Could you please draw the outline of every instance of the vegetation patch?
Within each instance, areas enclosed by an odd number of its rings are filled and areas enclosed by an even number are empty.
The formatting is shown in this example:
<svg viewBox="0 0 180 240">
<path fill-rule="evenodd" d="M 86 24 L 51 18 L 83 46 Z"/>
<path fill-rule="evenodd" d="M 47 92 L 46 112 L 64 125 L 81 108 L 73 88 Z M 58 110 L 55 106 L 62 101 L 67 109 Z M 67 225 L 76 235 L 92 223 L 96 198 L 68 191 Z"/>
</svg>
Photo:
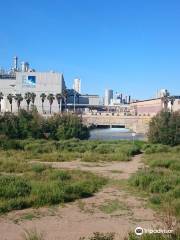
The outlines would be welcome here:
<svg viewBox="0 0 180 240">
<path fill-rule="evenodd" d="M 52 205 L 76 200 L 82 198 L 91 196 L 103 186 L 108 181 L 105 179 L 88 172 L 76 171 L 72 171 L 56 170 L 48 167 L 41 164 L 32 165 L 32 169 L 28 171 L 24 174 L 19 175 L 0 175 L 0 213 L 4 213 L 16 209 L 22 209 L 30 207 L 38 207 L 48 205 Z"/>
<path fill-rule="evenodd" d="M 110 200 L 104 201 L 106 202 L 102 204 L 99 208 L 101 211 L 107 214 L 109 214 L 119 211 L 128 210 L 128 208 L 125 204 L 124 202 L 121 202 L 117 199 L 113 199 L 115 200 Z"/>
<path fill-rule="evenodd" d="M 144 156 L 144 163 L 149 166 L 141 170 L 134 174 L 129 181 L 130 185 L 134 187 L 139 189 L 140 191 L 148 193 L 149 197 L 149 202 L 155 207 L 164 211 L 164 209 L 168 208 L 170 202 L 171 208 L 171 214 L 177 216 L 175 217 L 180 218 L 180 211 L 177 209 L 180 209 L 180 164 L 179 151 L 176 146 L 172 148 L 168 148 L 168 151 L 163 152 L 159 152 L 155 151 L 154 153 L 147 152 Z"/>
</svg>

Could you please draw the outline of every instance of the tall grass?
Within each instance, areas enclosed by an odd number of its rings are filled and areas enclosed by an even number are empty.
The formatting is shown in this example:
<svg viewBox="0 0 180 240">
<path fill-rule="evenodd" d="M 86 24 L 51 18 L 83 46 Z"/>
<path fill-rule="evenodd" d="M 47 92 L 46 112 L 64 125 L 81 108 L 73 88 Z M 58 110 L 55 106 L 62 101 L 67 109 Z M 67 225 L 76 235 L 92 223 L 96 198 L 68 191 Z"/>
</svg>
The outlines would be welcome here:
<svg viewBox="0 0 180 240">
<path fill-rule="evenodd" d="M 147 192 L 149 195 L 149 201 L 154 207 L 159 208 L 163 211 L 167 208 L 169 203 L 171 204 L 171 209 L 172 215 L 175 215 L 179 220 L 180 218 L 180 159 L 180 154 L 179 147 L 170 148 L 168 147 L 164 149 L 166 149 L 163 153 L 161 146 L 148 146 L 147 150 L 144 156 L 144 160 L 145 164 L 149 166 L 149 167 L 139 171 L 135 174 L 131 178 L 129 182 L 131 186 L 139 189 L 139 190 Z"/>
<path fill-rule="evenodd" d="M 107 181 L 106 179 L 102 178 L 91 173 L 78 171 L 73 171 L 57 170 L 47 167 L 39 165 L 36 165 L 36 168 L 34 165 L 32 170 L 27 172 L 23 176 L 12 175 L 14 176 L 4 175 L 0 175 L 0 213 L 4 213 L 10 211 L 14 209 L 21 209 L 31 207 L 37 207 L 62 203 L 76 200 L 82 198 L 91 196 L 103 186 Z"/>
</svg>

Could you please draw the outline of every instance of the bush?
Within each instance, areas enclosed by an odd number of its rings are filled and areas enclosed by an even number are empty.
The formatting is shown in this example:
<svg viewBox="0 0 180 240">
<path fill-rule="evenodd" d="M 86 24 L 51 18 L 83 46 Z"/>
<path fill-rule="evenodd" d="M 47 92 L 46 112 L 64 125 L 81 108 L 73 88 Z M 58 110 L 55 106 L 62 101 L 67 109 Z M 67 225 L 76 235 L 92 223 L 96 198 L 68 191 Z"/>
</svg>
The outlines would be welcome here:
<svg viewBox="0 0 180 240">
<path fill-rule="evenodd" d="M 18 115 L 11 113 L 6 113 L 0 116 L 0 134 L 7 137 L 11 139 L 16 139 L 37 138 L 35 139 L 44 138 L 49 138 L 57 140 L 64 139 L 76 138 L 83 139 L 89 139 L 89 131 L 87 127 L 83 125 L 81 120 L 78 116 L 70 114 L 56 115 L 52 116 L 48 118 L 45 118 L 38 114 L 36 110 L 30 111 L 21 110 Z M 6 142 L 0 140 L 0 146 Z M 3 145 L 5 147 L 9 147 L 5 146 Z"/>
<path fill-rule="evenodd" d="M 36 172 L 37 173 L 41 173 L 48 168 L 47 167 L 47 166 L 43 165 L 45 164 L 40 164 L 36 163 L 38 164 L 33 164 L 32 167 L 32 171 Z"/>
<path fill-rule="evenodd" d="M 68 114 L 64 114 L 66 115 L 62 115 L 62 116 L 60 119 L 60 124 L 58 124 L 58 126 L 56 134 L 57 139 L 60 140 L 68 139 L 72 138 L 85 139 L 89 138 L 89 133 L 88 128 L 82 125 L 82 122 L 80 118 L 74 115 L 75 116 Z"/>
<path fill-rule="evenodd" d="M 13 176 L 0 176 L 0 197 L 5 199 L 9 199 L 19 197 L 24 197 L 30 194 L 31 190 L 31 186 L 29 182 L 21 177 Z"/>
<path fill-rule="evenodd" d="M 135 233 L 129 233 L 129 236 L 123 240 L 180 240 L 180 236 L 178 232 L 176 232 L 172 234 L 156 234 L 158 233 L 154 234 L 143 234 L 140 236 L 135 235 Z"/>
<path fill-rule="evenodd" d="M 171 145 L 171 146 L 175 145 L 180 144 L 180 111 L 174 112 L 162 111 L 154 117 L 152 119 L 149 125 L 149 127 L 148 138 L 151 143 L 161 143 L 167 145 Z"/>
<path fill-rule="evenodd" d="M 147 144 L 145 145 L 144 145 L 143 149 L 146 154 L 148 154 L 161 152 L 165 153 L 163 152 L 168 152 L 170 151 L 170 147 L 166 145 L 158 144 Z"/>
</svg>

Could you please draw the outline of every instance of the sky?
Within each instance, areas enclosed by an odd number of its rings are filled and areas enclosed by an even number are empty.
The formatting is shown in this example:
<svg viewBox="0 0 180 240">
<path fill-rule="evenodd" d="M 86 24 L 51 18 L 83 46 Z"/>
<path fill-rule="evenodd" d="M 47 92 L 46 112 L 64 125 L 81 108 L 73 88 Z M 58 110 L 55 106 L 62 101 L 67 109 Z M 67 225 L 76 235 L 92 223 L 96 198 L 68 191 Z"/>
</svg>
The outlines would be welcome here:
<svg viewBox="0 0 180 240">
<path fill-rule="evenodd" d="M 0 12 L 0 65 L 7 69 L 11 67 L 12 63 L 12 56 L 17 55 L 21 61 L 28 61 L 32 67 L 39 71 L 48 71 L 52 70 L 56 71 L 63 72 L 67 87 L 71 88 L 73 83 L 73 78 L 80 78 L 82 82 L 82 92 L 84 93 L 104 95 L 104 90 L 107 88 L 112 89 L 116 92 L 123 93 L 137 99 L 146 99 L 154 96 L 157 89 L 166 88 L 173 94 L 180 95 L 180 0 L 59 0 L 37 0 L 25 1 L 19 0 L 13 1 L 11 0 L 1 1 Z"/>
</svg>

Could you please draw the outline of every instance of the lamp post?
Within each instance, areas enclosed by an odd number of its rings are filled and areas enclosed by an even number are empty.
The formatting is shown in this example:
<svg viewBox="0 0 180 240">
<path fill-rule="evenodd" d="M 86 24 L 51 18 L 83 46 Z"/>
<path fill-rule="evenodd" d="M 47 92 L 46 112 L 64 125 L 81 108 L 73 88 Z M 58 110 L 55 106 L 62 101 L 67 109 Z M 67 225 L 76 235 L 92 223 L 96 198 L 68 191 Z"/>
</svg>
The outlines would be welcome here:
<svg viewBox="0 0 180 240">
<path fill-rule="evenodd" d="M 136 134 L 135 132 L 132 132 L 133 146 L 134 144 L 134 142 Z"/>
<path fill-rule="evenodd" d="M 75 114 L 75 109 L 76 105 L 75 107 L 76 103 L 76 92 L 74 90 L 74 112 Z"/>
</svg>

